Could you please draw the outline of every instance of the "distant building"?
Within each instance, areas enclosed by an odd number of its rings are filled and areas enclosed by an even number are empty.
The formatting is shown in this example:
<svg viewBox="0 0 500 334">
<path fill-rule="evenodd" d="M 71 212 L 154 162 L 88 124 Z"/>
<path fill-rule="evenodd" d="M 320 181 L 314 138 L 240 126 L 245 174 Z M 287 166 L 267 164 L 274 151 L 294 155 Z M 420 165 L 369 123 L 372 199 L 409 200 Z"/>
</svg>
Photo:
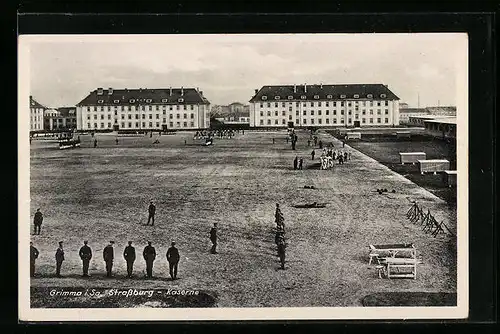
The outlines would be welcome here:
<svg viewBox="0 0 500 334">
<path fill-rule="evenodd" d="M 409 108 L 409 107 L 408 103 L 401 102 L 400 104 L 399 102 L 399 107 L 400 111 L 401 109 L 405 109 Z"/>
<path fill-rule="evenodd" d="M 452 116 L 456 116 L 456 107 L 454 106 L 440 106 L 436 107 L 429 107 L 425 108 L 429 111 L 429 113 L 433 115 Z"/>
<path fill-rule="evenodd" d="M 456 139 L 456 132 L 457 134 L 456 125 L 456 117 L 451 116 L 449 117 L 440 117 L 442 118 L 437 117 L 433 119 L 428 119 L 423 121 L 426 133 L 432 136 L 445 139 L 446 138 L 451 138 Z"/>
<path fill-rule="evenodd" d="M 454 116 L 445 116 L 437 115 L 425 114 L 427 115 L 410 116 L 409 118 L 408 125 L 415 126 L 424 127 L 425 123 L 425 121 L 429 120 L 442 119 L 447 119 L 457 118 Z"/>
<path fill-rule="evenodd" d="M 44 129 L 51 131 L 66 131 L 73 130 L 77 128 L 76 115 L 76 107 L 61 107 L 56 109 L 49 109 L 45 111 L 44 120 Z"/>
<path fill-rule="evenodd" d="M 249 123 L 249 105 L 244 105 L 243 103 L 235 102 L 225 106 L 221 105 L 213 106 L 212 109 L 213 115 L 217 117 L 217 121 L 218 120 L 225 123 L 244 124 Z"/>
<path fill-rule="evenodd" d="M 400 108 L 399 113 L 400 111 L 400 124 L 406 124 L 415 125 L 416 118 L 413 123 L 409 121 L 411 117 L 416 117 L 420 116 L 424 117 L 429 116 L 452 116 L 456 117 L 456 107 L 452 106 L 446 106 L 444 107 L 436 107 L 414 108 L 403 108 L 405 109 Z M 418 124 L 423 126 L 423 123 L 418 123 Z"/>
<path fill-rule="evenodd" d="M 44 113 L 47 108 L 38 102 L 31 96 L 30 97 L 30 132 L 36 132 L 43 131 L 44 129 Z"/>
<path fill-rule="evenodd" d="M 400 124 L 408 124 L 410 119 L 410 117 L 422 116 L 429 115 L 428 109 L 424 108 L 403 108 L 405 109 L 400 108 L 399 111 L 399 116 Z"/>
<path fill-rule="evenodd" d="M 321 85 L 291 85 L 265 86 L 255 90 L 255 94 L 250 100 L 250 127 L 357 127 L 390 126 L 399 125 L 399 99 L 386 85 L 376 84 Z"/>
<path fill-rule="evenodd" d="M 99 87 L 77 104 L 77 130 L 152 130 L 169 129 L 180 130 L 210 128 L 210 102 L 203 96 L 203 92 L 193 88 L 182 88 L 150 89 L 116 89 L 110 88 L 106 90 Z"/>
</svg>

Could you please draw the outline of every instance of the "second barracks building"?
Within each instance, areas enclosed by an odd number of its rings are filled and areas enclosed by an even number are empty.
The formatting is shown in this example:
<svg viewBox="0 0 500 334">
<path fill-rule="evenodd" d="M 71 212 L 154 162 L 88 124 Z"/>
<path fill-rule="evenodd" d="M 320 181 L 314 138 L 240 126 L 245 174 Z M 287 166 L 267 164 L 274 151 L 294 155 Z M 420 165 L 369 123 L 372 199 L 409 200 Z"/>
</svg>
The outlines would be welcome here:
<svg viewBox="0 0 500 334">
<path fill-rule="evenodd" d="M 326 85 L 299 85 L 265 86 L 255 90 L 255 94 L 250 101 L 250 127 L 358 127 L 391 126 L 399 125 L 399 98 L 384 84 L 366 84 Z"/>
</svg>

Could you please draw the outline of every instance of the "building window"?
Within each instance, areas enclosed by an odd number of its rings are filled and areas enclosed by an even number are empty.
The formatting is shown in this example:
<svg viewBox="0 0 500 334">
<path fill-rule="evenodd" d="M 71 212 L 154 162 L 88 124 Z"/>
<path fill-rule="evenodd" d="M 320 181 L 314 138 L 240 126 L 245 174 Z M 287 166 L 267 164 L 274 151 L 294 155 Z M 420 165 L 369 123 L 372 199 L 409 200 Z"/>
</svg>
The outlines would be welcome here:
<svg viewBox="0 0 500 334">
<path fill-rule="evenodd" d="M 191 127 L 194 127 L 195 126 L 193 121 L 191 121 L 190 124 Z"/>
<path fill-rule="evenodd" d="M 318 124 L 322 124 L 322 119 L 318 119 Z"/>
<path fill-rule="evenodd" d="M 104 119 L 104 115 L 101 115 L 100 119 L 103 120 Z"/>
<path fill-rule="evenodd" d="M 373 118 L 370 118 L 369 121 L 371 123 L 373 123 Z"/>
<path fill-rule="evenodd" d="M 311 102 L 310 105 L 312 107 L 314 107 L 314 102 Z"/>
<path fill-rule="evenodd" d="M 91 123 L 87 123 L 87 128 L 90 128 L 91 127 Z"/>
<path fill-rule="evenodd" d="M 340 98 L 346 98 L 346 95 L 342 94 L 341 96 L 340 94 Z"/>
<path fill-rule="evenodd" d="M 279 100 L 280 98 L 280 96 L 275 96 L 275 100 Z"/>
<path fill-rule="evenodd" d="M 169 114 L 169 119 L 173 119 L 173 114 Z"/>
<path fill-rule="evenodd" d="M 185 119 L 187 119 L 187 115 L 185 112 L 183 115 L 184 120 Z"/>
<path fill-rule="evenodd" d="M 176 105 L 176 110 L 180 110 L 180 106 L 178 105 Z"/>
<path fill-rule="evenodd" d="M 194 113 L 191 113 L 190 116 L 191 119 L 194 119 Z"/>
<path fill-rule="evenodd" d="M 335 109 L 334 111 L 333 109 L 333 115 L 335 116 L 337 114 Z"/>
<path fill-rule="evenodd" d="M 387 118 L 385 118 L 385 123 L 388 123 L 389 121 L 389 119 Z"/>
<path fill-rule="evenodd" d="M 293 99 L 293 96 L 288 96 L 288 99 L 291 100 Z"/>
<path fill-rule="evenodd" d="M 305 97 L 307 96 L 303 95 L 302 94 L 301 99 L 305 100 L 307 98 Z"/>
<path fill-rule="evenodd" d="M 300 114 L 299 110 L 296 110 L 296 116 L 299 116 Z"/>
<path fill-rule="evenodd" d="M 108 115 L 108 120 L 110 120 L 111 119 L 111 115 L 109 113 Z"/>
<path fill-rule="evenodd" d="M 174 126 L 173 123 L 174 122 L 169 122 L 169 127 L 173 128 L 172 127 Z"/>
<path fill-rule="evenodd" d="M 166 118 L 163 118 L 162 123 L 166 123 Z"/>
<path fill-rule="evenodd" d="M 326 118 L 325 121 L 326 124 L 329 124 L 329 118 Z"/>
<path fill-rule="evenodd" d="M 319 95 L 314 95 L 314 99 L 319 99 Z"/>
<path fill-rule="evenodd" d="M 311 124 L 314 124 L 314 119 L 311 119 Z"/>
<path fill-rule="evenodd" d="M 341 115 L 344 115 L 344 110 L 341 110 Z"/>
<path fill-rule="evenodd" d="M 303 112 L 304 117 L 305 116 L 307 115 L 307 111 L 305 109 Z"/>
<path fill-rule="evenodd" d="M 382 98 L 386 98 L 386 94 L 381 94 L 380 97 Z"/>
<path fill-rule="evenodd" d="M 180 127 L 180 122 L 176 122 L 176 126 L 179 127 Z"/>
<path fill-rule="evenodd" d="M 344 119 L 342 119 L 340 120 L 342 124 L 344 123 Z"/>
<path fill-rule="evenodd" d="M 388 109 L 385 109 L 385 113 L 387 116 L 388 112 Z"/>
<path fill-rule="evenodd" d="M 114 100 L 114 103 L 119 103 L 121 101 L 118 100 Z"/>
<path fill-rule="evenodd" d="M 159 114 L 156 114 L 156 119 L 159 119 Z"/>
<path fill-rule="evenodd" d="M 322 115 L 322 111 L 320 110 L 318 110 L 318 116 L 321 116 Z"/>
<path fill-rule="evenodd" d="M 333 119 L 333 123 L 336 124 L 337 123 L 337 119 Z"/>
<path fill-rule="evenodd" d="M 286 120 L 284 119 L 282 119 L 282 123 L 283 125 L 286 124 Z"/>
<path fill-rule="evenodd" d="M 292 112 L 292 107 L 289 107 L 289 112 Z"/>
<path fill-rule="evenodd" d="M 179 119 L 180 119 L 180 114 L 176 114 L 176 118 Z"/>
<path fill-rule="evenodd" d="M 373 101 L 370 101 L 370 107 L 374 106 L 373 105 Z"/>
<path fill-rule="evenodd" d="M 260 104 L 260 108 L 263 108 L 264 107 L 262 101 Z"/>
<path fill-rule="evenodd" d="M 377 103 L 377 106 L 381 106 L 381 102 L 379 100 Z"/>
<path fill-rule="evenodd" d="M 282 116 L 286 116 L 286 113 L 284 109 L 282 112 Z"/>
<path fill-rule="evenodd" d="M 303 124 L 307 124 L 307 120 L 305 119 L 303 119 Z"/>
<path fill-rule="evenodd" d="M 381 123 L 381 118 L 377 118 L 377 123 Z"/>
<path fill-rule="evenodd" d="M 98 100 L 98 103 L 102 104 L 104 101 L 102 100 Z"/>
<path fill-rule="evenodd" d="M 314 110 L 311 110 L 311 116 L 314 116 Z"/>
<path fill-rule="evenodd" d="M 275 125 L 277 125 L 278 124 L 278 120 L 276 118 L 275 120 Z"/>
<path fill-rule="evenodd" d="M 303 104 L 303 107 L 306 107 L 307 105 L 305 101 Z"/>
<path fill-rule="evenodd" d="M 278 111 L 276 110 L 275 112 L 275 116 L 278 116 Z"/>
<path fill-rule="evenodd" d="M 388 101 L 386 100 L 385 102 L 385 106 L 388 106 Z"/>
<path fill-rule="evenodd" d="M 87 118 L 89 121 L 91 119 L 90 115 L 88 115 Z"/>
<path fill-rule="evenodd" d="M 269 118 L 267 121 L 268 126 L 269 125 L 271 125 L 271 121 Z"/>
<path fill-rule="evenodd" d="M 260 116 L 263 117 L 264 115 L 262 109 L 260 112 Z"/>
<path fill-rule="evenodd" d="M 369 111 L 370 115 L 373 115 L 373 109 L 370 109 L 370 113 Z"/>
<path fill-rule="evenodd" d="M 173 106 L 170 106 L 169 109 L 170 110 L 172 111 L 173 110 Z"/>
<path fill-rule="evenodd" d="M 288 115 L 290 116 L 288 117 L 291 122 L 292 119 L 292 115 Z"/>
<path fill-rule="evenodd" d="M 328 95 L 327 96 L 328 99 L 332 99 L 334 97 L 330 94 Z"/>
<path fill-rule="evenodd" d="M 271 111 L 268 110 L 267 112 L 267 116 L 271 116 Z"/>
<path fill-rule="evenodd" d="M 368 98 L 373 98 L 373 95 L 372 94 L 368 94 L 367 97 Z"/>
<path fill-rule="evenodd" d="M 349 124 L 352 123 L 352 119 L 350 118 L 348 118 L 348 122 Z"/>
<path fill-rule="evenodd" d="M 260 125 L 264 125 L 264 122 L 261 118 L 260 123 Z"/>
<path fill-rule="evenodd" d="M 353 114 L 352 113 L 349 109 L 348 114 L 349 115 Z"/>
<path fill-rule="evenodd" d="M 267 100 L 267 96 L 264 95 L 260 98 L 263 100 Z"/>
<path fill-rule="evenodd" d="M 300 102 L 296 102 L 296 107 L 299 107 L 300 106 Z"/>
<path fill-rule="evenodd" d="M 381 113 L 381 109 L 378 109 L 377 112 L 378 115 L 382 114 Z"/>
<path fill-rule="evenodd" d="M 362 123 L 366 123 L 366 119 L 364 118 L 362 118 Z"/>
<path fill-rule="evenodd" d="M 271 107 L 271 103 L 269 101 L 267 104 L 268 109 L 269 108 Z"/>
<path fill-rule="evenodd" d="M 135 127 L 138 128 L 139 128 L 139 122 L 135 122 Z"/>
</svg>

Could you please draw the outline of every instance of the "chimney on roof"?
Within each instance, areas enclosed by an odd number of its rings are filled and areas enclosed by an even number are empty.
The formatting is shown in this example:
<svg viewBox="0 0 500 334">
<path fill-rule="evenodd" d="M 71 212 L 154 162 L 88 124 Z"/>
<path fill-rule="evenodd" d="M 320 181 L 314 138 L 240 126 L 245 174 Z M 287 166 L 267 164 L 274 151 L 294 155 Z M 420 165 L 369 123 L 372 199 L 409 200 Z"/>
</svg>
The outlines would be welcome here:
<svg viewBox="0 0 500 334">
<path fill-rule="evenodd" d="M 203 96 L 203 91 L 199 91 L 200 96 L 204 97 Z"/>
<path fill-rule="evenodd" d="M 113 93 L 113 88 L 110 87 L 108 90 L 108 95 L 112 95 Z"/>
<path fill-rule="evenodd" d="M 307 94 L 307 85 L 305 82 L 304 86 L 304 90 Z"/>
<path fill-rule="evenodd" d="M 257 95 L 259 90 L 260 89 L 255 89 L 254 92 L 255 90 L 255 95 Z"/>
<path fill-rule="evenodd" d="M 172 87 L 169 88 L 170 92 L 171 93 L 169 93 L 171 97 L 172 95 Z"/>
<path fill-rule="evenodd" d="M 320 83 L 320 89 L 323 89 L 323 85 L 324 84 Z"/>
<path fill-rule="evenodd" d="M 181 96 L 185 95 L 184 94 L 184 91 L 182 85 L 181 87 Z"/>
<path fill-rule="evenodd" d="M 97 95 L 103 95 L 103 88 L 97 88 Z"/>
<path fill-rule="evenodd" d="M 293 90 L 295 94 L 297 91 L 296 83 L 295 85 L 294 83 Z"/>
</svg>

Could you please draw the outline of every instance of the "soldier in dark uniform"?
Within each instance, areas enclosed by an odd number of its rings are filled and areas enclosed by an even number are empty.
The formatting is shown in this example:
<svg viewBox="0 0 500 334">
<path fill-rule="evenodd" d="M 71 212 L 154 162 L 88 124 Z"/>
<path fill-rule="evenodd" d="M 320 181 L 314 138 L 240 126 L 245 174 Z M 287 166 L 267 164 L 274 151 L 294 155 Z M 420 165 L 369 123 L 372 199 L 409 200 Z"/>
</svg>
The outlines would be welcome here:
<svg viewBox="0 0 500 334">
<path fill-rule="evenodd" d="M 346 152 L 344 152 L 344 161 L 347 161 L 348 155 L 348 153 Z"/>
<path fill-rule="evenodd" d="M 172 242 L 171 245 L 166 254 L 167 260 L 169 263 L 169 272 L 172 279 L 174 281 L 177 277 L 177 273 L 178 263 L 180 259 L 179 253 L 177 248 L 175 246 L 175 242 Z"/>
<path fill-rule="evenodd" d="M 303 158 L 300 158 L 299 160 L 299 164 L 298 169 L 301 170 L 303 169 Z"/>
<path fill-rule="evenodd" d="M 311 153 L 311 157 L 313 161 L 315 156 L 315 151 L 314 149 Z"/>
<path fill-rule="evenodd" d="M 323 143 L 320 139 L 319 144 L 319 148 L 322 149 L 323 147 Z"/>
<path fill-rule="evenodd" d="M 283 215 L 281 211 L 278 203 L 276 203 L 275 220 L 276 225 L 277 223 L 277 228 L 280 229 L 284 229 L 284 219 Z"/>
<path fill-rule="evenodd" d="M 35 276 L 35 262 L 39 255 L 39 251 L 33 246 L 33 242 L 30 242 L 30 276 L 33 277 Z"/>
<path fill-rule="evenodd" d="M 211 228 L 210 233 L 210 239 L 212 243 L 211 253 L 213 254 L 217 254 L 216 248 L 217 244 L 217 223 L 214 223 L 214 226 Z"/>
<path fill-rule="evenodd" d="M 38 234 L 39 235 L 41 231 L 41 227 L 43 220 L 43 214 L 41 213 L 39 208 L 38 208 L 34 216 L 34 234 Z"/>
<path fill-rule="evenodd" d="M 62 264 L 62 263 L 64 260 L 64 254 L 63 245 L 63 241 L 60 241 L 59 243 L 59 247 L 57 248 L 55 256 L 56 260 L 56 275 L 57 277 L 61 277 L 60 272 Z"/>
<path fill-rule="evenodd" d="M 149 225 L 149 222 L 152 221 L 151 227 L 152 226 L 154 226 L 154 222 L 156 207 L 153 202 L 151 199 L 148 209 L 149 216 L 148 214 L 148 220 L 147 225 Z"/>
<path fill-rule="evenodd" d="M 97 146 L 97 139 L 94 139 L 94 148 L 98 147 Z"/>
<path fill-rule="evenodd" d="M 293 163 L 294 169 L 295 171 L 297 168 L 298 163 L 298 159 L 297 155 L 294 159 Z"/>
<path fill-rule="evenodd" d="M 151 241 L 148 241 L 148 245 L 144 248 L 143 252 L 143 256 L 146 262 L 146 270 L 147 276 L 148 278 L 152 278 L 153 263 L 156 257 L 156 253 L 155 248 L 151 245 Z"/>
<path fill-rule="evenodd" d="M 277 247 L 278 245 L 278 255 L 280 259 L 281 267 L 281 269 L 285 269 L 285 251 L 286 245 L 285 240 L 283 236 L 280 236 L 278 240 Z"/>
<path fill-rule="evenodd" d="M 83 263 L 83 277 L 89 277 L 88 272 L 89 268 L 89 264 L 92 257 L 92 251 L 90 247 L 88 245 L 88 241 L 86 240 L 85 239 L 84 244 L 79 251 L 79 255 Z"/>
<path fill-rule="evenodd" d="M 130 278 L 132 277 L 133 268 L 133 264 L 136 258 L 135 248 L 132 245 L 132 241 L 129 241 L 127 246 L 124 251 L 123 255 L 127 263 L 127 277 Z"/>
<path fill-rule="evenodd" d="M 112 271 L 114 256 L 114 248 L 113 250 L 114 241 L 110 241 L 108 245 L 104 248 L 103 253 L 103 258 L 105 262 L 106 266 L 106 277 L 112 277 Z"/>
<path fill-rule="evenodd" d="M 119 141 L 118 142 L 118 137 L 116 137 L 115 140 L 115 144 L 118 145 Z"/>
</svg>

